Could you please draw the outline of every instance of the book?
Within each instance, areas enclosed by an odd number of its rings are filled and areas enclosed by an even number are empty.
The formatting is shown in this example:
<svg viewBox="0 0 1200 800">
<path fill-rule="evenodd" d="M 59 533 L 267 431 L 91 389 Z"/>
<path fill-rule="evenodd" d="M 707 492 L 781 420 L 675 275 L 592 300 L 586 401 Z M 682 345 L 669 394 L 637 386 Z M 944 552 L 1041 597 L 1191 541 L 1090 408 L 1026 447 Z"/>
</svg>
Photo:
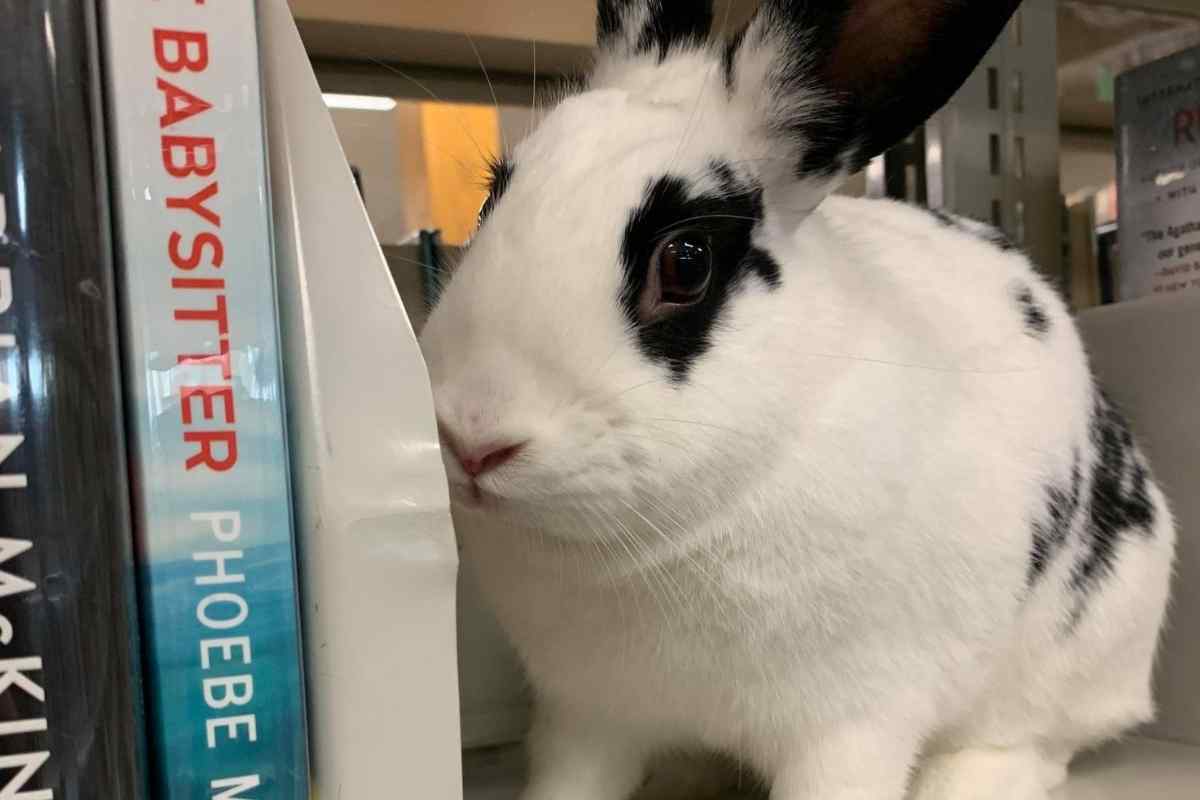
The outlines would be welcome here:
<svg viewBox="0 0 1200 800">
<path fill-rule="evenodd" d="M 1117 299 L 1124 301 L 1146 296 L 1200 291 L 1200 47 L 1195 47 L 1122 73 L 1116 80 L 1116 133 L 1118 166 L 1119 238 L 1122 247 Z"/>
<path fill-rule="evenodd" d="M 265 0 L 260 4 L 275 220 L 291 443 L 302 570 L 306 661 L 311 701 L 313 790 L 321 800 L 395 798 L 451 800 L 462 797 L 455 632 L 457 554 L 427 372 L 285 0 Z"/>
<path fill-rule="evenodd" d="M 96 20 L 91 5 L 70 0 L 0 0 L 0 285 L 0 579 L 0 797 L 20 799 L 141 800 L 146 794 L 130 520 L 126 474 L 104 148 L 97 80 Z"/>
<path fill-rule="evenodd" d="M 191 0 L 105 0 L 103 12 L 107 96 L 117 216 L 135 527 L 142 610 L 154 797 L 164 800 L 203 798 L 307 798 L 307 745 L 294 544 L 258 48 L 256 3 L 198 3 Z"/>
</svg>

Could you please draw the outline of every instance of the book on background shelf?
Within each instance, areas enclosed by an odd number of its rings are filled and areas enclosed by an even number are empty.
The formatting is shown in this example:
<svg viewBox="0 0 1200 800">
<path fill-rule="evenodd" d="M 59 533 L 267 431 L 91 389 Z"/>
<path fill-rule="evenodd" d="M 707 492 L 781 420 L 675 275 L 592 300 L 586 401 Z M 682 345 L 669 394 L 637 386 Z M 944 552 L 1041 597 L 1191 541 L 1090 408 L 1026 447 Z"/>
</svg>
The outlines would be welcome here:
<svg viewBox="0 0 1200 800">
<path fill-rule="evenodd" d="M 1101 305 L 1116 303 L 1120 272 L 1119 230 L 1116 222 L 1096 227 L 1096 251 Z"/>
<path fill-rule="evenodd" d="M 0 797 L 17 799 L 138 800 L 146 798 L 132 551 L 122 416 L 105 159 L 97 73 L 96 20 L 92 6 L 73 0 L 0 0 L 0 521 Z"/>
<path fill-rule="evenodd" d="M 1067 245 L 1068 255 L 1066 267 L 1066 293 L 1072 308 L 1077 311 L 1099 305 L 1103 302 L 1103 282 L 1099 270 L 1094 203 L 1089 199 L 1068 207 L 1067 212 Z"/>
<path fill-rule="evenodd" d="M 417 800 L 455 800 L 462 797 L 455 634 L 456 548 L 428 378 L 417 343 L 365 211 L 286 0 L 262 0 L 261 9 L 278 266 L 298 528 L 301 544 L 306 662 L 311 702 L 313 790 L 320 800 L 406 798 Z M 418 280 L 411 295 L 422 303 Z"/>
<path fill-rule="evenodd" d="M 135 533 L 145 649 L 148 727 L 155 798 L 307 798 L 307 743 L 292 519 L 255 3 L 199 3 L 192 0 L 106 0 L 102 2 L 108 112 L 117 230 Z"/>
<path fill-rule="evenodd" d="M 1121 253 L 1117 292 L 1119 300 L 1132 300 L 1143 296 L 1200 292 L 1200 47 L 1195 47 L 1119 74 L 1116 83 L 1115 120 L 1118 164 L 1119 234 Z"/>
</svg>

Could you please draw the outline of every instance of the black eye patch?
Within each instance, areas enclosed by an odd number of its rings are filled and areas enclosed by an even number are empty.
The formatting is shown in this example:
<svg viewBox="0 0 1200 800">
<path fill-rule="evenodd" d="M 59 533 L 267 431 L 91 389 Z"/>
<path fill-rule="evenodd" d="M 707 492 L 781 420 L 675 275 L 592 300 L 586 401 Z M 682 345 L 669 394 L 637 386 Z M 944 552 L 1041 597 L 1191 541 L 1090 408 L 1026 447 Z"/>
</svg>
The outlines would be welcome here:
<svg viewBox="0 0 1200 800">
<path fill-rule="evenodd" d="M 683 382 L 695 361 L 711 348 L 714 331 L 729 298 L 744 287 L 751 277 L 756 277 L 772 290 L 781 285 L 781 268 L 768 253 L 752 245 L 752 234 L 763 218 L 762 186 L 739 177 L 728 163 L 713 162 L 709 171 L 719 188 L 697 193 L 691 180 L 667 174 L 648 184 L 642 203 L 632 212 L 624 232 L 621 253 L 624 278 L 619 300 L 644 355 L 652 361 L 666 365 L 674 382 Z M 712 251 L 713 273 L 704 299 L 666 318 L 644 322 L 639 312 L 639 301 L 647 285 L 651 260 L 656 248 L 667 236 L 690 231 L 706 238 Z"/>
</svg>

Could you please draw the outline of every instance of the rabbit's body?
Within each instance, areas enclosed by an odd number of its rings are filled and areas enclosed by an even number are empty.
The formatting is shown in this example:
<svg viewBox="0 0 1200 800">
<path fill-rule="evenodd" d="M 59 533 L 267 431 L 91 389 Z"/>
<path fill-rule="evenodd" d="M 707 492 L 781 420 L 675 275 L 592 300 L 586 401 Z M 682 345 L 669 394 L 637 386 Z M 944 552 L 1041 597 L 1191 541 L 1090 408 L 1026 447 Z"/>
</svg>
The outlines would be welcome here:
<svg viewBox="0 0 1200 800">
<path fill-rule="evenodd" d="M 1072 753 L 1151 716 L 1149 677 L 1166 598 L 1174 535 L 1170 514 L 1124 424 L 1093 383 L 1080 339 L 1065 307 L 1021 254 L 1003 245 L 987 227 L 890 203 L 825 197 L 833 183 L 915 121 L 902 119 L 884 134 L 838 128 L 854 116 L 811 87 L 809 45 L 873 18 L 878 0 L 860 0 L 831 23 L 817 5 L 768 0 L 749 30 L 723 56 L 699 44 L 704 20 L 691 0 L 601 0 L 601 31 L 608 50 L 588 91 L 564 101 L 496 173 L 486 219 L 423 333 L 466 557 L 523 659 L 538 699 L 529 800 L 624 800 L 641 782 L 647 758 L 665 749 L 699 747 L 727 752 L 767 778 L 776 800 L 900 800 L 921 753 L 917 800 L 1038 800 L 1059 780 Z M 892 16 L 886 34 L 903 38 L 903 19 Z"/>
<path fill-rule="evenodd" d="M 513 637 L 545 704 L 585 718 L 608 720 L 615 734 L 650 750 L 691 745 L 731 752 L 767 775 L 844 727 L 863 728 L 862 771 L 928 743 L 934 753 L 984 748 L 1010 752 L 1014 760 L 987 768 L 1042 766 L 1056 782 L 1072 752 L 1150 717 L 1150 667 L 1163 611 L 1173 543 L 1172 519 L 1158 490 L 1146 484 L 1154 524 L 1118 531 L 1111 569 L 1076 585 L 1099 544 L 1091 518 L 1099 463 L 1097 395 L 1076 330 L 1064 306 L 1023 258 L 910 208 L 890 203 L 831 198 L 774 254 L 812 267 L 765 310 L 744 305 L 748 319 L 771 313 L 770 338 L 732 315 L 724 332 L 730 365 L 715 357 L 698 366 L 694 379 L 700 385 L 727 386 L 722 369 L 792 386 L 766 437 L 753 439 L 753 462 L 731 458 L 728 472 L 709 475 L 717 502 L 683 507 L 656 489 L 641 508 L 615 512 L 625 543 L 556 543 L 562 527 L 600 524 L 586 514 L 525 524 L 502 514 L 459 516 L 468 556 Z M 712 406 L 693 423 L 737 427 L 736 400 L 713 388 Z M 980 797 L 1017 799 L 1011 782 L 995 784 L 972 768 L 964 778 Z M 688 425 L 661 424 L 663 441 L 688 442 Z M 963 800 L 975 796 L 957 789 L 921 796 Z M 1123 462 L 1130 471 L 1141 456 L 1128 449 Z M 677 544 L 677 527 L 688 527 L 687 545 Z M 1078 503 L 1071 484 L 1079 467 Z"/>
</svg>

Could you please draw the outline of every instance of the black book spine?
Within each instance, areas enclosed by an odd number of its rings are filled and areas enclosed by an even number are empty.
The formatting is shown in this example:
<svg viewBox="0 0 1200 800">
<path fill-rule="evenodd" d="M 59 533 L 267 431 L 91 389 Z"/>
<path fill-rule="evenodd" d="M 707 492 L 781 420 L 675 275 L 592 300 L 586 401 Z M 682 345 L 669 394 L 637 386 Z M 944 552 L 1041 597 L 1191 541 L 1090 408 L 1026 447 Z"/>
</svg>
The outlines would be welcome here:
<svg viewBox="0 0 1200 800">
<path fill-rule="evenodd" d="M 146 797 L 131 532 L 105 164 L 95 9 L 87 0 L 0 0 L 0 796 L 38 800 L 138 800 Z"/>
</svg>

